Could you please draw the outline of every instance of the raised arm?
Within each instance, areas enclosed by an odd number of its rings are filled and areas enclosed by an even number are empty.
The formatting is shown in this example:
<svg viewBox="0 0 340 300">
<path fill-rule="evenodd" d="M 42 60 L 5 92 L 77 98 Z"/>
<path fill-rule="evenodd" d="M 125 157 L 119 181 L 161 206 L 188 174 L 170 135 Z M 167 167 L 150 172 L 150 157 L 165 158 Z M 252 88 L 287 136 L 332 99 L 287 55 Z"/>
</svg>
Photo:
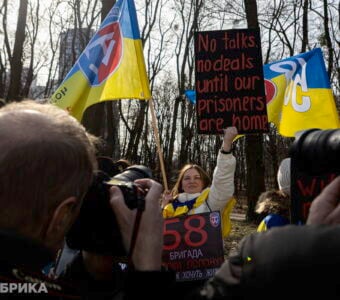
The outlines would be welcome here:
<svg viewBox="0 0 340 300">
<path fill-rule="evenodd" d="M 238 133 L 236 127 L 227 127 L 224 131 L 223 143 L 220 151 L 217 157 L 217 163 L 213 174 L 213 178 L 212 183 L 209 194 L 208 203 L 211 210 L 222 210 L 233 195 L 234 193 L 234 177 L 236 165 L 236 160 L 231 152 L 233 140 L 234 140 Z"/>
</svg>

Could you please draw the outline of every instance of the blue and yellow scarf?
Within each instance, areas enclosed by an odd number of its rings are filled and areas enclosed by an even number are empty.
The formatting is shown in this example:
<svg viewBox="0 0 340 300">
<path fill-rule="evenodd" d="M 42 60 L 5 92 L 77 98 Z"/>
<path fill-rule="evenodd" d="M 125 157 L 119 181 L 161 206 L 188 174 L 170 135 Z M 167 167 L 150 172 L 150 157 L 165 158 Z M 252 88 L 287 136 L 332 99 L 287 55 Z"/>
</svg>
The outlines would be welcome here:
<svg viewBox="0 0 340 300">
<path fill-rule="evenodd" d="M 166 205 L 163 210 L 163 218 L 170 218 L 185 215 L 189 213 L 193 209 L 197 208 L 207 200 L 210 190 L 211 189 L 207 188 L 197 197 L 193 199 L 183 202 L 176 200 Z M 236 200 L 233 196 L 227 203 L 222 212 L 222 217 L 221 215 L 222 223 L 222 236 L 223 238 L 229 235 L 231 230 L 230 214 L 236 202 Z"/>
</svg>

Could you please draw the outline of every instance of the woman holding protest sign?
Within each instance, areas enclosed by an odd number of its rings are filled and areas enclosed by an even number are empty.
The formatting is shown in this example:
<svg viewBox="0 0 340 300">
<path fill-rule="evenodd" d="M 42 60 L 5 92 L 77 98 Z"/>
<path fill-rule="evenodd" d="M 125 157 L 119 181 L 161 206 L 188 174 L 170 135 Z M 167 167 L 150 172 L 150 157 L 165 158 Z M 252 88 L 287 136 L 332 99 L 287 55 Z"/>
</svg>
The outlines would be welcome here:
<svg viewBox="0 0 340 300">
<path fill-rule="evenodd" d="M 167 218 L 184 215 L 189 215 L 214 211 L 220 211 L 222 219 L 222 225 L 223 237 L 227 236 L 231 231 L 230 213 L 236 201 L 233 197 L 234 189 L 234 177 L 236 164 L 236 160 L 231 151 L 232 147 L 232 143 L 238 133 L 236 127 L 227 127 L 224 131 L 223 143 L 217 158 L 217 163 L 213 175 L 213 179 L 210 187 L 210 179 L 206 172 L 199 166 L 194 164 L 187 164 L 180 170 L 178 178 L 174 187 L 171 192 L 164 193 L 162 202 L 163 212 L 163 217 Z"/>
</svg>

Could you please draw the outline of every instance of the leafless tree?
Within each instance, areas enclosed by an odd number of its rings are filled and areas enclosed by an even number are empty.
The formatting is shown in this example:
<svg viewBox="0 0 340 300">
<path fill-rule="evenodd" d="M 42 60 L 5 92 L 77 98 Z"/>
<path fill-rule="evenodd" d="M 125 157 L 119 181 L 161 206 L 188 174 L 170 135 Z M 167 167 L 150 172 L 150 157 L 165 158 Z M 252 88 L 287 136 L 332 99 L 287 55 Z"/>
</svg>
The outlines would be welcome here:
<svg viewBox="0 0 340 300">
<path fill-rule="evenodd" d="M 8 101 L 21 100 L 23 96 L 20 94 L 21 88 L 21 81 L 23 65 L 23 47 L 26 35 L 25 34 L 25 30 L 27 15 L 28 0 L 24 0 L 20 1 L 20 3 L 17 21 L 17 25 L 15 35 L 14 45 L 11 49 L 7 28 L 7 13 L 8 1 L 4 0 L 4 10 L 5 12 L 3 16 L 4 34 L 5 43 L 8 57 L 10 62 L 10 82 L 7 97 L 6 97 Z"/>
<path fill-rule="evenodd" d="M 195 87 L 195 59 L 193 37 L 194 31 L 246 28 L 248 19 L 257 17 L 258 23 L 248 22 L 250 27 L 260 27 L 263 61 L 264 65 L 317 47 L 322 47 L 331 84 L 339 109 L 340 81 L 340 25 L 340 0 L 223 0 L 135 0 L 144 50 L 146 65 L 155 108 L 160 140 L 170 186 L 178 168 L 189 161 L 201 164 L 211 175 L 222 138 L 217 135 L 197 135 L 195 106 L 184 97 L 184 91 Z M 69 70 L 70 65 L 60 63 L 60 53 L 63 35 L 70 30 L 84 33 L 73 36 L 73 50 L 68 59 L 72 64 L 77 60 L 80 51 L 76 43 L 86 46 L 93 32 L 98 28 L 101 21 L 114 4 L 114 0 L 93 0 L 89 1 L 71 0 L 51 0 L 47 8 L 45 1 L 35 0 L 10 1 L 0 0 L 0 21 L 3 25 L 0 31 L 0 97 L 19 98 L 27 95 L 33 78 L 43 71 L 46 78 L 44 97 L 50 96 Z M 161 180 L 154 130 L 151 126 L 148 102 L 135 100 L 114 100 L 92 106 L 85 114 L 83 122 L 90 132 L 102 137 L 105 143 L 101 153 L 117 159 L 125 156 L 133 162 L 148 165 L 154 169 L 155 177 Z M 276 187 L 275 174 L 280 160 L 285 157 L 292 139 L 280 136 L 272 124 L 267 134 L 239 138 L 235 143 L 234 152 L 237 159 L 236 180 L 236 196 L 249 198 L 249 212 L 258 194 L 262 189 Z M 21 20 L 15 29 L 9 22 L 14 14 L 16 20 L 18 13 Z M 29 76 L 25 79 L 21 76 L 23 67 L 28 69 Z M 250 6 L 257 4 L 258 12 Z M 19 82 L 19 89 L 13 85 Z"/>
<path fill-rule="evenodd" d="M 25 61 L 28 60 L 27 66 L 23 75 L 23 87 L 21 93 L 23 97 L 28 97 L 31 85 L 34 79 L 37 79 L 37 75 L 39 71 L 43 65 L 46 59 L 43 53 L 39 50 L 39 56 L 36 55 L 36 46 L 39 29 L 40 23 L 40 0 L 39 0 L 34 3 L 35 7 L 30 1 L 28 9 L 27 36 L 26 43 L 29 44 L 23 48 L 27 50 L 23 52 Z"/>
</svg>

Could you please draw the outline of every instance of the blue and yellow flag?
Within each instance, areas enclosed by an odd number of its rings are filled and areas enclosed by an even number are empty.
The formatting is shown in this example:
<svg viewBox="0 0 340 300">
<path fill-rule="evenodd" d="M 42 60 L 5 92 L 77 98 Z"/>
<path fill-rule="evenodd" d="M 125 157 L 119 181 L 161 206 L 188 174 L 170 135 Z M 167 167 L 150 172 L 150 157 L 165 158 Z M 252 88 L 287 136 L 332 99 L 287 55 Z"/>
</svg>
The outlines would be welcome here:
<svg viewBox="0 0 340 300">
<path fill-rule="evenodd" d="M 339 118 L 321 50 L 319 47 L 314 50 L 304 53 L 279 61 L 270 64 L 264 65 L 264 72 L 267 101 L 267 106 L 268 120 L 276 125 L 278 131 L 281 135 L 289 137 L 294 137 L 297 131 L 306 130 L 311 128 L 328 129 L 332 129 L 339 128 Z"/>
<path fill-rule="evenodd" d="M 80 121 L 85 110 L 90 106 L 96 103 L 109 100 L 120 99 L 151 99 L 151 94 L 144 60 L 142 44 L 140 36 L 134 0 L 118 0 L 103 22 L 62 83 L 55 92 L 52 97 L 51 101 L 60 107 L 66 109 L 75 117 Z"/>
</svg>

